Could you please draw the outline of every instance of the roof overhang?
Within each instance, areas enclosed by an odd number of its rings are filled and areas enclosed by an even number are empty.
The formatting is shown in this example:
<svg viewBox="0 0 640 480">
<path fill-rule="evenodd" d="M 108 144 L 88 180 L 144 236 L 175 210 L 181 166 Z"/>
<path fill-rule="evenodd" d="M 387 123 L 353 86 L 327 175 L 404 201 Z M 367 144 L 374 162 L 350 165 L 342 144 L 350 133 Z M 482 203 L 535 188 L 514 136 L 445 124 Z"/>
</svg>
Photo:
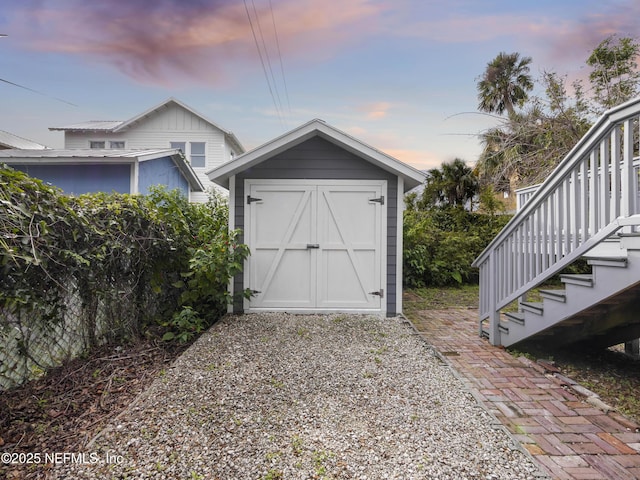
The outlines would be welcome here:
<svg viewBox="0 0 640 480">
<path fill-rule="evenodd" d="M 211 181 L 225 188 L 229 188 L 229 179 L 233 176 L 314 137 L 318 136 L 383 169 L 403 178 L 405 192 L 423 183 L 425 179 L 424 173 L 364 143 L 319 119 L 315 119 L 222 165 L 208 172 L 207 175 Z"/>
</svg>

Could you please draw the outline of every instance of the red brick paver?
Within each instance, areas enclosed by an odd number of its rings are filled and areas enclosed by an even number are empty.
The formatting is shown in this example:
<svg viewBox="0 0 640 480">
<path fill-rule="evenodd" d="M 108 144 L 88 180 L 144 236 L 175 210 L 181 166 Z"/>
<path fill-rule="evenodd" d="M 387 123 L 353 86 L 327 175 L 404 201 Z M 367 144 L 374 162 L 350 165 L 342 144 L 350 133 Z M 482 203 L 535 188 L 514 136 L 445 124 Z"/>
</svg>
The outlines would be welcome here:
<svg viewBox="0 0 640 480">
<path fill-rule="evenodd" d="M 476 397 L 511 433 L 539 464 L 542 470 L 555 479 L 640 479 L 640 427 L 616 412 L 606 412 L 586 402 L 584 398 L 567 386 L 567 380 L 545 372 L 544 368 L 524 358 L 517 359 L 501 348 L 492 346 L 478 336 L 477 311 L 469 309 L 423 310 L 410 314 L 410 319 L 418 331 L 460 375 L 468 388 Z"/>
</svg>

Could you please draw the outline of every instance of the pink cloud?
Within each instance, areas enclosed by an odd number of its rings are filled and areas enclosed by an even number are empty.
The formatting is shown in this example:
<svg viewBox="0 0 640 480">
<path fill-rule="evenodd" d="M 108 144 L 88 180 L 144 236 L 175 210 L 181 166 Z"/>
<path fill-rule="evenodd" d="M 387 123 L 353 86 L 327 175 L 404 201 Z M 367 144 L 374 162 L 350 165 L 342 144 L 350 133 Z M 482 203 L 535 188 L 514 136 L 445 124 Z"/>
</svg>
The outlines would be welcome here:
<svg viewBox="0 0 640 480">
<path fill-rule="evenodd" d="M 357 112 L 358 116 L 364 115 L 367 120 L 377 120 L 385 118 L 392 107 L 391 103 L 383 101 L 367 103 L 355 106 L 354 110 Z"/>
<path fill-rule="evenodd" d="M 433 168 L 439 168 L 443 161 L 434 153 L 426 151 L 406 149 L 381 148 L 381 151 L 383 151 L 389 155 L 420 170 L 427 170 Z"/>
<path fill-rule="evenodd" d="M 277 60 L 276 31 L 282 54 L 299 58 L 329 55 L 338 46 L 370 31 L 382 7 L 369 0 L 274 0 L 270 2 L 258 0 L 244 2 L 239 0 L 169 0 L 149 2 L 143 0 L 87 2 L 83 0 L 62 0 L 54 6 L 40 1 L 25 2 L 24 7 L 13 20 L 16 28 L 24 31 L 25 38 L 29 38 L 31 48 L 80 56 L 87 60 L 109 64 L 142 83 L 171 84 L 186 80 L 196 83 L 219 83 L 226 80 L 242 65 L 259 65 L 254 32 L 262 49 L 261 30 L 273 64 Z M 253 22 L 253 32 L 248 18 Z"/>
</svg>

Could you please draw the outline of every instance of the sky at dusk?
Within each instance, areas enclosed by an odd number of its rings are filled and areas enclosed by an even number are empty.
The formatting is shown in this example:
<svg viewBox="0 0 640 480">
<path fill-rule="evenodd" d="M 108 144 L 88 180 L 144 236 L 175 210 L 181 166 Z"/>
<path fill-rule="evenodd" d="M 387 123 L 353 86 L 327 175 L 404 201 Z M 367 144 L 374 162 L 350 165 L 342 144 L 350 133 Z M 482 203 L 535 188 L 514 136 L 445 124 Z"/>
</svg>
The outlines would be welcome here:
<svg viewBox="0 0 640 480">
<path fill-rule="evenodd" d="M 0 79 L 20 85 L 0 82 L 0 129 L 59 149 L 63 146 L 63 132 L 50 132 L 48 128 L 91 120 L 127 120 L 173 96 L 236 135 L 248 151 L 316 117 L 421 170 L 434 167 L 458 157 L 473 165 L 480 151 L 477 135 L 497 121 L 477 112 L 477 81 L 488 63 L 501 51 L 533 57 L 531 75 L 537 79 L 545 71 L 553 71 L 572 80 L 589 76 L 585 61 L 594 47 L 610 34 L 640 38 L 640 3 L 636 0 L 527 0 L 519 1 L 487 0 L 143 0 L 1 0 L 0 11 L 0 53 Z"/>
</svg>

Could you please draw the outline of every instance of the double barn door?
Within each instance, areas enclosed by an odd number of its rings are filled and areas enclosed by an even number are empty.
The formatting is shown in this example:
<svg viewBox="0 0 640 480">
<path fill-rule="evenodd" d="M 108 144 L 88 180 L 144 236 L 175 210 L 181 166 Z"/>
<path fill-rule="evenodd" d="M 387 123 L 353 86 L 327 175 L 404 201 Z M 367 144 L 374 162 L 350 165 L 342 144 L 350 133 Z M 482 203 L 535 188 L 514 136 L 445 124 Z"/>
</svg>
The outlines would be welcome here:
<svg viewBox="0 0 640 480">
<path fill-rule="evenodd" d="M 249 303 L 249 310 L 324 311 L 383 311 L 384 293 L 386 234 L 386 181 L 245 180 L 245 239 L 251 251 L 245 272 L 245 285 L 255 292 Z"/>
</svg>

